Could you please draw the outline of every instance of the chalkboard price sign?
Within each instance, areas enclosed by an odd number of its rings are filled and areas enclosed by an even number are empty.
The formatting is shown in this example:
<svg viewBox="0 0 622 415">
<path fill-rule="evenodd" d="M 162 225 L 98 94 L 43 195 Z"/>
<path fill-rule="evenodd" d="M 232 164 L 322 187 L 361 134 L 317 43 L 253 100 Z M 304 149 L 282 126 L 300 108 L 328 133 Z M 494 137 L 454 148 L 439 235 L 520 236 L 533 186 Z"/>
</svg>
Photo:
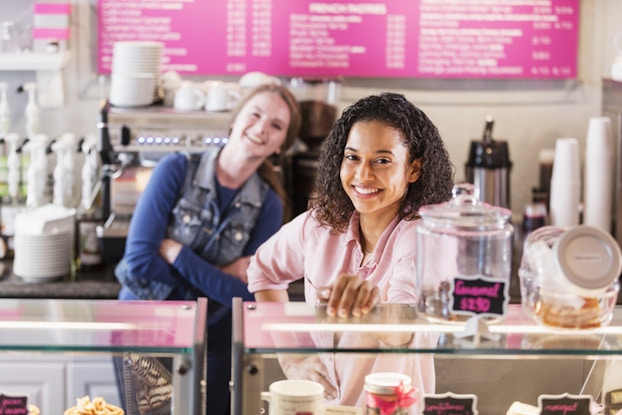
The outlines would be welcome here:
<svg viewBox="0 0 622 415">
<path fill-rule="evenodd" d="M 588 395 L 571 395 L 566 393 L 559 395 L 541 395 L 538 399 L 540 411 L 540 415 L 572 415 L 589 414 L 591 413 L 590 408 L 592 400 L 592 397 Z"/>
<path fill-rule="evenodd" d="M 28 415 L 27 397 L 19 396 L 15 397 L 2 394 L 0 394 L 0 415 Z"/>
<path fill-rule="evenodd" d="M 479 276 L 481 277 L 455 277 L 451 286 L 450 307 L 455 314 L 494 316 L 505 316 L 507 305 L 509 303 L 508 284 L 506 281 Z"/>
<path fill-rule="evenodd" d="M 477 396 L 470 394 L 454 394 L 448 391 L 448 393 L 437 395 L 424 395 L 424 404 L 423 415 L 477 415 Z"/>
</svg>

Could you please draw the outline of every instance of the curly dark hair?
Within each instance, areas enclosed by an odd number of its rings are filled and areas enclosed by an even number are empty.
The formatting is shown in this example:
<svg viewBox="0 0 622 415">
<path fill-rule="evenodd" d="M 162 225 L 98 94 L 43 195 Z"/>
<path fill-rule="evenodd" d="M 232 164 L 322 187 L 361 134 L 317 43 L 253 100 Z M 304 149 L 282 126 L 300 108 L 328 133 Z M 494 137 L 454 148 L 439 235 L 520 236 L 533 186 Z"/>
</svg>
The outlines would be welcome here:
<svg viewBox="0 0 622 415">
<path fill-rule="evenodd" d="M 347 108 L 336 122 L 328 136 L 322 144 L 315 183 L 316 195 L 309 201 L 309 206 L 314 212 L 319 222 L 330 227 L 335 231 L 344 231 L 355 208 L 342 186 L 340 178 L 340 169 L 343 161 L 346 142 L 353 125 L 358 122 L 379 121 L 400 131 L 403 138 L 403 144 L 408 148 L 411 162 L 418 158 L 422 160 L 419 180 L 410 184 L 401 204 L 399 214 L 402 219 L 411 220 L 418 218 L 418 210 L 421 206 L 444 202 L 451 198 L 455 170 L 438 130 L 428 117 L 401 94 L 389 92 L 384 92 L 378 95 L 374 95 L 363 98 Z"/>
</svg>

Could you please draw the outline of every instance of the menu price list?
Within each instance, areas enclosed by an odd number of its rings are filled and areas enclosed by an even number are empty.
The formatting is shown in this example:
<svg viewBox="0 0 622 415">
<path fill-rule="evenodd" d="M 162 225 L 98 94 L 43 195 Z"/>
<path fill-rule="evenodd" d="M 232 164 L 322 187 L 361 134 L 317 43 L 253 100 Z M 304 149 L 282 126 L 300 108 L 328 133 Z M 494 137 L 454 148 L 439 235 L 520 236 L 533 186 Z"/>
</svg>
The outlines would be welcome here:
<svg viewBox="0 0 622 415">
<path fill-rule="evenodd" d="M 579 0 L 384 0 L 380 2 L 326 2 L 307 0 L 285 1 L 271 0 L 98 0 L 99 73 L 110 73 L 113 46 L 116 41 L 158 41 L 164 44 L 163 70 L 174 70 L 187 75 L 237 75 L 252 71 L 260 71 L 278 76 L 326 77 L 332 76 L 420 78 L 534 78 L 567 79 L 576 77 L 578 42 Z"/>
</svg>

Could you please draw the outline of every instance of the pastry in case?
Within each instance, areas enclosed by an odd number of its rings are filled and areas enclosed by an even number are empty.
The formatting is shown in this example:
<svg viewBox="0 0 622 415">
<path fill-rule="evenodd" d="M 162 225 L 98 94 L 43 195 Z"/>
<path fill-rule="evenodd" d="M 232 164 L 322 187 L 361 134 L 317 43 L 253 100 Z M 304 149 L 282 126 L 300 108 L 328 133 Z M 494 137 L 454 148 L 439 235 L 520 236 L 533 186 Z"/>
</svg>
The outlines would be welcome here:
<svg viewBox="0 0 622 415">
<path fill-rule="evenodd" d="M 64 415 L 124 415 L 124 410 L 117 406 L 105 402 L 105 400 L 101 397 L 96 397 L 91 401 L 89 396 L 85 396 L 77 399 L 76 405 L 65 410 Z"/>
</svg>

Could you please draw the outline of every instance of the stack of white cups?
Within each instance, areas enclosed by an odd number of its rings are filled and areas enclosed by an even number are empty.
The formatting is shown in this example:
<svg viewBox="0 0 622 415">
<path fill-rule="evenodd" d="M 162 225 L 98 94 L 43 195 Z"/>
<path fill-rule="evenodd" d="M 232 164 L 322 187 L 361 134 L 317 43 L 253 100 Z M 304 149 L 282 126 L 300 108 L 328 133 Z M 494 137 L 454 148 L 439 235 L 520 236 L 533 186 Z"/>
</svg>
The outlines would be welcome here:
<svg viewBox="0 0 622 415">
<path fill-rule="evenodd" d="M 609 117 L 590 117 L 586 143 L 586 147 L 584 171 L 583 208 L 583 224 L 600 228 L 607 232 L 611 232 L 612 209 L 614 185 L 614 154 L 611 121 Z"/>
<path fill-rule="evenodd" d="M 575 138 L 560 138 L 556 140 L 554 161 L 551 180 L 550 197 L 550 221 L 552 226 L 574 226 L 579 224 L 579 211 L 581 187 L 581 168 L 580 164 L 578 140 Z"/>
</svg>

